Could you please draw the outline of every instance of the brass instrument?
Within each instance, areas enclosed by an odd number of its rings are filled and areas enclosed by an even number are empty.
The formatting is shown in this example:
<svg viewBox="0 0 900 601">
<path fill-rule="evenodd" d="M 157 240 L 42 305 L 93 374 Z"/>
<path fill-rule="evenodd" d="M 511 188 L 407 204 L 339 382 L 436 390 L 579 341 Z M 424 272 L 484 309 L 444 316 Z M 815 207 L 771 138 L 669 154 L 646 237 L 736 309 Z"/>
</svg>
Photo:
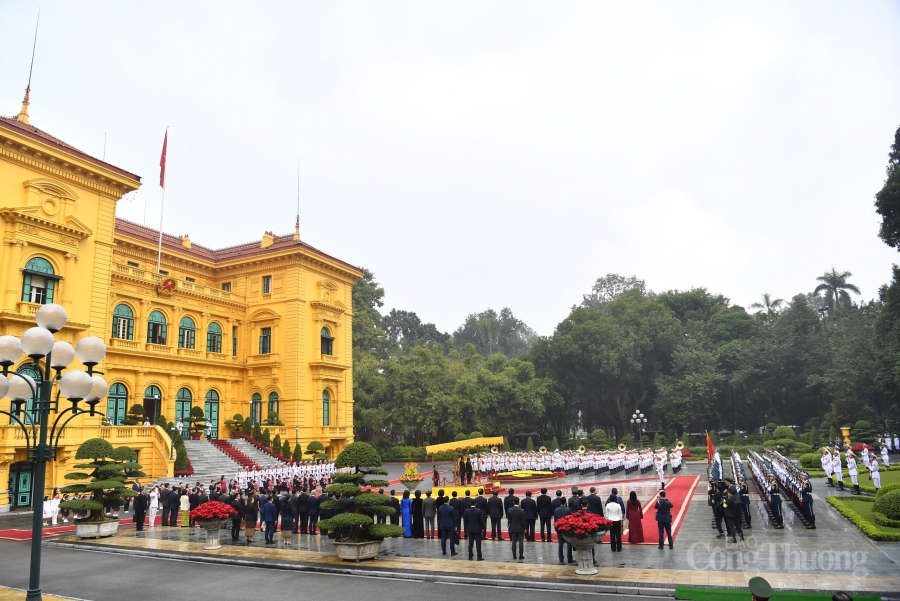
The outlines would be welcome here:
<svg viewBox="0 0 900 601">
<path fill-rule="evenodd" d="M 625 451 L 627 447 L 626 447 L 625 443 L 620 443 L 617 448 L 618 448 L 619 451 Z"/>
<path fill-rule="evenodd" d="M 499 450 L 497 446 L 492 446 L 490 450 L 492 454 L 498 454 L 499 452 Z"/>
<path fill-rule="evenodd" d="M 675 447 L 677 450 L 681 450 L 684 448 L 684 444 L 681 440 L 677 441 Z"/>
<path fill-rule="evenodd" d="M 547 450 L 546 446 L 542 446 L 539 448 L 539 452 L 542 453 L 546 453 L 547 451 Z"/>
<path fill-rule="evenodd" d="M 578 452 L 580 453 L 584 453 L 586 451 L 586 447 L 583 445 L 582 445 L 578 448 Z"/>
</svg>

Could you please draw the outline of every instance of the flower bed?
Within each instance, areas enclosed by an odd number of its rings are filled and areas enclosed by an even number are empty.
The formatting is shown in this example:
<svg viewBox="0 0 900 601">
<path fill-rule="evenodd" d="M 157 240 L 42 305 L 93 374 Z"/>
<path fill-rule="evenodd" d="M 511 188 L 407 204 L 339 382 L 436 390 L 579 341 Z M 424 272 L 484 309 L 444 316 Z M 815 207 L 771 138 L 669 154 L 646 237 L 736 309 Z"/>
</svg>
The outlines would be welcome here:
<svg viewBox="0 0 900 601">
<path fill-rule="evenodd" d="M 200 505 L 195 509 L 189 512 L 191 520 L 203 521 L 222 520 L 230 518 L 238 512 L 229 505 L 218 501 L 209 501 Z"/>
<path fill-rule="evenodd" d="M 583 509 L 560 518 L 554 523 L 554 527 L 558 533 L 578 537 L 594 534 L 602 530 L 607 530 L 612 526 L 613 522 L 597 514 L 591 513 Z"/>
<path fill-rule="evenodd" d="M 274 452 L 255 439 L 251 436 L 246 434 L 235 432 L 232 437 L 243 439 L 254 445 L 260 450 L 277 460 L 286 463 L 290 463 L 291 459 Z"/>
<path fill-rule="evenodd" d="M 542 481 L 560 478 L 559 474 L 549 471 L 520 470 L 508 472 L 499 472 L 493 479 L 503 483 L 521 483 L 535 481 Z M 566 477 L 563 472 L 561 477 Z"/>
<path fill-rule="evenodd" d="M 855 453 L 860 453 L 862 452 L 864 443 L 857 443 L 851 447 L 851 450 Z M 866 448 L 870 451 L 874 451 L 874 447 L 872 445 L 866 444 L 865 443 Z"/>
<path fill-rule="evenodd" d="M 194 473 L 194 468 L 193 468 L 189 458 L 187 460 L 187 465 L 186 469 L 182 470 L 177 470 L 174 472 L 174 476 L 192 476 Z"/>
</svg>

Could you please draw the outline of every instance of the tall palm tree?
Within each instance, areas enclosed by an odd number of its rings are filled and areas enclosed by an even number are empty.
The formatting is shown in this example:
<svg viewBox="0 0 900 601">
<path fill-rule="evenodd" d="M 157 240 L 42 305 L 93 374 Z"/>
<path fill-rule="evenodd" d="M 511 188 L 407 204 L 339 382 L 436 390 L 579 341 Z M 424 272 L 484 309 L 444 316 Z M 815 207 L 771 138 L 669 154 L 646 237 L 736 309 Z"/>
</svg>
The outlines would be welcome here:
<svg viewBox="0 0 900 601">
<path fill-rule="evenodd" d="M 762 297 L 763 301 L 762 303 L 753 303 L 750 308 L 759 309 L 765 309 L 767 316 L 771 317 L 775 315 L 784 303 L 783 299 L 773 299 L 769 293 L 763 293 Z"/>
<path fill-rule="evenodd" d="M 831 272 L 826 272 L 822 277 L 815 278 L 822 283 L 816 287 L 814 292 L 817 294 L 822 291 L 825 291 L 825 301 L 829 309 L 834 309 L 836 305 L 843 305 L 848 306 L 853 303 L 847 290 L 859 295 L 861 291 L 854 285 L 847 282 L 847 278 L 852 277 L 852 272 L 847 271 L 838 273 L 834 267 Z"/>
<path fill-rule="evenodd" d="M 489 345 L 489 355 L 493 354 L 493 346 L 499 342 L 500 328 L 500 322 L 495 318 L 490 316 L 481 319 L 477 323 L 477 327 L 483 344 Z"/>
</svg>

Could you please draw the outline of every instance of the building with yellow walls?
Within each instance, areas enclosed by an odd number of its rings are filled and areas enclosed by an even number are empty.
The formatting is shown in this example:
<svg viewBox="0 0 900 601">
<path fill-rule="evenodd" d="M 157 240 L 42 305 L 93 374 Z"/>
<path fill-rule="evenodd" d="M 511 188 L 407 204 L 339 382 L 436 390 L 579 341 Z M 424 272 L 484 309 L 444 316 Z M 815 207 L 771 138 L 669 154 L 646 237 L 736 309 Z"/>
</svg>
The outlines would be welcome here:
<svg viewBox="0 0 900 601">
<path fill-rule="evenodd" d="M 158 231 L 116 218 L 116 205 L 123 195 L 140 187 L 140 177 L 88 155 L 29 124 L 28 94 L 18 117 L 0 117 L 0 220 L 3 242 L 0 264 L 0 334 L 20 335 L 34 324 L 35 313 L 42 303 L 59 303 L 68 311 L 68 325 L 55 337 L 73 343 L 90 334 L 107 341 L 107 356 L 98 368 L 111 387 L 103 409 L 114 425 L 99 417 L 79 416 L 66 428 L 58 461 L 48 466 L 48 486 L 65 484 L 62 475 L 70 470 L 75 450 L 82 440 L 99 436 L 138 450 L 140 462 L 150 478 L 171 476 L 170 437 L 160 426 L 120 426 L 131 404 L 141 403 L 152 424 L 160 414 L 171 421 L 189 415 L 192 406 L 200 406 L 213 424 L 213 437 L 227 437 L 230 433 L 225 421 L 239 413 L 261 423 L 275 412 L 285 426 L 268 426 L 271 434 L 304 446 L 313 441 L 323 442 L 332 458 L 353 438 L 352 357 L 352 285 L 361 271 L 301 241 L 297 222 L 294 233 L 281 236 L 266 231 L 257 241 L 215 250 L 192 243 L 189 236 L 162 235 L 161 267 L 157 274 Z M 25 461 L 24 439 L 17 426 L 1 425 L 0 430 L 0 511 L 31 504 L 31 464 Z M 11 369 L 32 374 L 27 358 Z M 9 410 L 9 400 L 2 400 L 2 409 Z"/>
</svg>

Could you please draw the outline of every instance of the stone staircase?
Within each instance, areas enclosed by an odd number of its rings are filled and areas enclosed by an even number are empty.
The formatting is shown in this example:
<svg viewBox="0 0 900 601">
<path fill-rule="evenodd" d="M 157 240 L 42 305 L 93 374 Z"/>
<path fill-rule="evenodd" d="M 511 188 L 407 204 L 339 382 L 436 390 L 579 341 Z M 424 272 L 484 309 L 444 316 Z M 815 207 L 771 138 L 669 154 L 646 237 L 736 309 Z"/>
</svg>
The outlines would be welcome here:
<svg viewBox="0 0 900 601">
<path fill-rule="evenodd" d="M 188 456 L 194 469 L 194 475 L 176 478 L 173 480 L 183 480 L 187 482 L 200 482 L 205 485 L 214 479 L 218 481 L 223 474 L 227 481 L 234 477 L 240 468 L 238 464 L 208 441 L 204 440 L 184 440 Z"/>
<path fill-rule="evenodd" d="M 229 441 L 232 446 L 257 464 L 264 467 L 278 465 L 283 463 L 267 453 L 259 449 L 249 442 L 243 439 L 233 439 Z"/>
</svg>

